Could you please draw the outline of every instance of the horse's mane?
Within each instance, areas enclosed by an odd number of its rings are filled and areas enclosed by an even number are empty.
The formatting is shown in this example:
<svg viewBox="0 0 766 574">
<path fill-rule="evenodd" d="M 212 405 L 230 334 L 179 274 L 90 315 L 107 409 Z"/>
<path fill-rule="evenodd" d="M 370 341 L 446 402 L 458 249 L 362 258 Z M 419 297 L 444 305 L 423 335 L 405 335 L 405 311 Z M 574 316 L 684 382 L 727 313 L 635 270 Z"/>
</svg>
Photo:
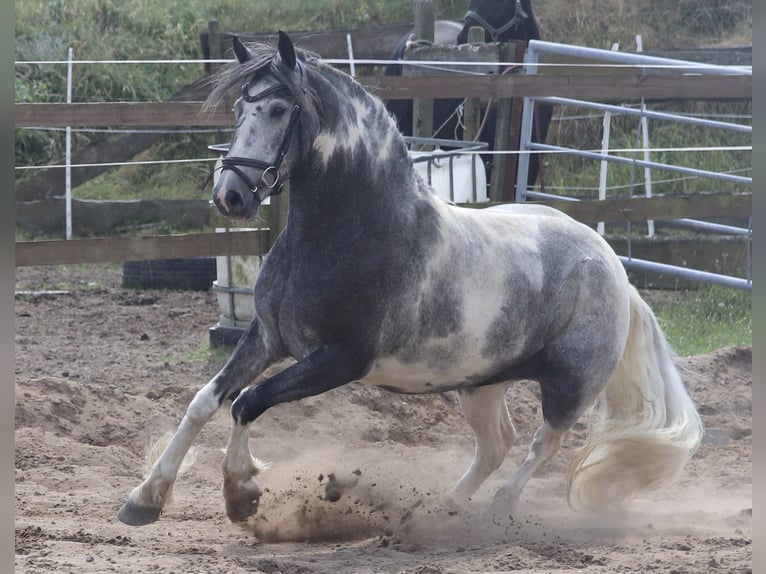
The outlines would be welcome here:
<svg viewBox="0 0 766 574">
<path fill-rule="evenodd" d="M 202 109 L 211 110 L 238 97 L 242 84 L 250 80 L 255 76 L 269 73 L 290 91 L 296 102 L 305 107 L 309 99 L 313 97 L 312 90 L 307 86 L 301 86 L 296 83 L 294 74 L 286 74 L 280 63 L 276 46 L 263 42 L 245 44 L 250 53 L 250 59 L 243 63 L 235 62 L 224 66 L 221 70 L 210 77 L 208 84 L 212 87 Z M 316 53 L 307 50 L 296 48 L 296 57 L 300 60 L 313 66 L 321 65 L 320 58 Z"/>
<path fill-rule="evenodd" d="M 304 68 L 301 74 L 288 72 L 281 64 L 278 48 L 271 43 L 259 42 L 246 45 L 251 57 L 243 63 L 236 61 L 225 66 L 210 78 L 211 90 L 203 106 L 203 110 L 211 111 L 219 106 L 230 106 L 241 94 L 241 88 L 244 83 L 270 75 L 290 92 L 292 98 L 302 109 L 300 130 L 314 133 L 326 120 L 331 93 L 342 92 L 367 101 L 374 107 L 378 107 L 390 123 L 390 127 L 395 133 L 399 133 L 396 125 L 380 99 L 369 93 L 354 79 L 326 63 L 315 52 L 295 47 L 296 58 Z"/>
</svg>

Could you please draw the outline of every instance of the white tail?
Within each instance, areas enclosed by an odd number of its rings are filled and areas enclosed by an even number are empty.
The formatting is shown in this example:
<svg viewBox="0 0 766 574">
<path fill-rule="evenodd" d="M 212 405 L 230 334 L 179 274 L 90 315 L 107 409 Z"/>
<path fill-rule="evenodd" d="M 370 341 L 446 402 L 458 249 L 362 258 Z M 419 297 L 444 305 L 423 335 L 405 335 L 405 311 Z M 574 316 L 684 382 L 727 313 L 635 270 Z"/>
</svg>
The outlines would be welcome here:
<svg viewBox="0 0 766 574">
<path fill-rule="evenodd" d="M 638 493 L 654 489 L 671 481 L 679 472 L 699 445 L 703 434 L 702 422 L 673 361 L 673 354 L 651 310 L 631 285 L 630 306 L 630 329 L 625 349 L 619 364 L 597 401 L 597 418 L 585 444 L 578 452 L 573 460 L 568 479 L 569 505 L 595 510 L 616 509 Z"/>
</svg>

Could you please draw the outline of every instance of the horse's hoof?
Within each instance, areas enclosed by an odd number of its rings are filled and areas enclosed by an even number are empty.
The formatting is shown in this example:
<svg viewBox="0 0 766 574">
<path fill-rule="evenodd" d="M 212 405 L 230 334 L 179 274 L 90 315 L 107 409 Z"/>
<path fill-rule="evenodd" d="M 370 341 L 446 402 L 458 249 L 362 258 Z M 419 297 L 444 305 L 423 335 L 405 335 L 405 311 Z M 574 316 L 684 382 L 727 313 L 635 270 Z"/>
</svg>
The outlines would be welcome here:
<svg viewBox="0 0 766 574">
<path fill-rule="evenodd" d="M 234 481 L 225 477 L 224 481 L 223 490 L 227 515 L 232 523 L 237 523 L 246 522 L 250 516 L 254 516 L 257 512 L 262 491 L 255 478 L 251 477 L 245 481 Z"/>
<path fill-rule="evenodd" d="M 162 509 L 142 506 L 139 506 L 130 502 L 126 502 L 119 510 L 117 516 L 119 520 L 125 524 L 132 526 L 140 526 L 149 524 L 157 521 L 161 515 Z"/>
<path fill-rule="evenodd" d="M 501 504 L 493 503 L 481 512 L 481 520 L 499 527 L 507 527 L 514 524 L 515 504 Z"/>
<path fill-rule="evenodd" d="M 255 499 L 239 498 L 234 500 L 226 499 L 226 509 L 227 515 L 230 521 L 235 524 L 246 522 L 249 518 L 257 513 L 259 502 L 258 498 Z"/>
</svg>

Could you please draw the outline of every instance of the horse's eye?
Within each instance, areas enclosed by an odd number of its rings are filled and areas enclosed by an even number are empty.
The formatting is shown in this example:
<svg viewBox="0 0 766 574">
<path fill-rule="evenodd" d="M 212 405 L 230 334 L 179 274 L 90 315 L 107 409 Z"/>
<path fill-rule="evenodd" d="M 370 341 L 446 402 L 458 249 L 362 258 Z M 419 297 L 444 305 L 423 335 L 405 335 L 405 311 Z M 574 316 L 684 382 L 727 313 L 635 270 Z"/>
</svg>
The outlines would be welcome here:
<svg viewBox="0 0 766 574">
<path fill-rule="evenodd" d="M 282 116 L 286 111 L 286 107 L 279 105 L 277 105 L 271 109 L 271 116 L 275 118 Z"/>
</svg>

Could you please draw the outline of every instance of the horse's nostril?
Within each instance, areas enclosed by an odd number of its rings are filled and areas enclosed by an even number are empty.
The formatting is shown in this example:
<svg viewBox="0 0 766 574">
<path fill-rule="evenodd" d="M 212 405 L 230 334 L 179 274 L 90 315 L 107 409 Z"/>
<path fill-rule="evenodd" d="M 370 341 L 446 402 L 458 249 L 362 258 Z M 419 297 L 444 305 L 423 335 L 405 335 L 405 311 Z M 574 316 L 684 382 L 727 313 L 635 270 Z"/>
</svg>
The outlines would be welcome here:
<svg viewBox="0 0 766 574">
<path fill-rule="evenodd" d="M 243 205 L 243 200 L 241 194 L 236 191 L 228 190 L 225 195 L 225 199 L 230 211 L 235 211 Z"/>
</svg>

